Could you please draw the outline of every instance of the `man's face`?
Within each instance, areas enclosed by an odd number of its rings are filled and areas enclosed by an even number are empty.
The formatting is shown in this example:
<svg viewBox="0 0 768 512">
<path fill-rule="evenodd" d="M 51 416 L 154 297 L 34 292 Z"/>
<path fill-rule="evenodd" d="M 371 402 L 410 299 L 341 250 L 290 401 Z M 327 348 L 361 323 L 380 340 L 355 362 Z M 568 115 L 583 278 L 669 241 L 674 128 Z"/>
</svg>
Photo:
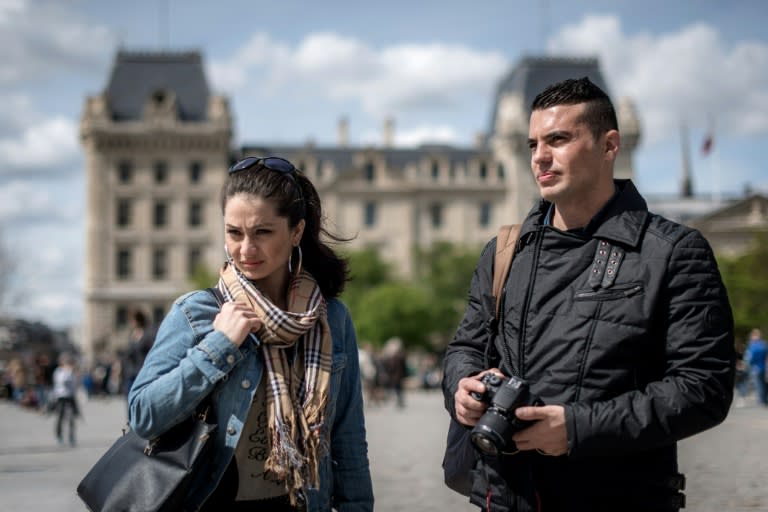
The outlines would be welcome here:
<svg viewBox="0 0 768 512">
<path fill-rule="evenodd" d="M 531 153 L 531 164 L 533 175 L 542 197 L 556 205 L 591 205 L 596 194 L 604 191 L 606 186 L 612 187 L 612 164 L 618 144 L 618 132 L 612 130 L 595 139 L 589 128 L 582 120 L 586 104 L 582 103 L 573 105 L 560 105 L 541 110 L 535 110 L 531 113 L 528 143 Z"/>
</svg>

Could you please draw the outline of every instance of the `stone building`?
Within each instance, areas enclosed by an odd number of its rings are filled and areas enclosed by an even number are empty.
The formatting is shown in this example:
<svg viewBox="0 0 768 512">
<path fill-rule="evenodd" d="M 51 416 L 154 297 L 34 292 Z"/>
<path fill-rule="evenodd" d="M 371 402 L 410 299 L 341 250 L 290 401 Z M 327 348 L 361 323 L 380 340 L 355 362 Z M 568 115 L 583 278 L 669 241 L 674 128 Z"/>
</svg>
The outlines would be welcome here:
<svg viewBox="0 0 768 512">
<path fill-rule="evenodd" d="M 730 203 L 705 215 L 696 218 L 689 222 L 691 226 L 701 231 L 711 245 L 714 252 L 719 256 L 732 257 L 740 255 L 750 249 L 752 245 L 757 242 L 758 237 L 768 237 L 768 197 L 757 193 L 753 193 Z"/>
<path fill-rule="evenodd" d="M 493 237 L 499 224 L 520 221 L 536 200 L 537 192 L 531 176 L 527 143 L 529 108 L 533 97 L 548 84 L 567 78 L 587 76 L 608 92 L 596 59 L 526 57 L 499 83 L 487 134 L 479 135 L 473 148 L 430 144 L 408 149 L 393 147 L 395 120 L 386 120 L 382 145 L 350 146 L 348 122 L 340 120 L 336 146 L 246 144 L 239 148 L 232 147 L 232 119 L 226 98 L 210 94 L 199 53 L 118 53 L 107 88 L 102 94 L 87 98 L 81 126 L 82 143 L 86 154 L 88 198 L 87 251 L 83 337 L 86 355 L 112 347 L 114 334 L 124 328 L 129 310 L 139 306 L 158 320 L 176 295 L 189 288 L 188 275 L 198 263 L 214 271 L 221 264 L 223 239 L 217 196 L 227 165 L 244 155 L 279 155 L 291 160 L 314 181 L 322 198 L 331 231 L 353 238 L 350 248 L 373 246 L 404 276 L 412 275 L 414 249 L 440 241 L 479 245 Z M 632 156 L 640 135 L 639 121 L 630 101 L 621 99 L 616 102 L 622 136 L 622 153 L 617 165 L 617 177 L 632 177 Z"/>
<path fill-rule="evenodd" d="M 210 93 L 199 53 L 138 53 L 118 52 L 105 91 L 86 99 L 80 130 L 86 160 L 87 212 L 86 230 L 85 305 L 83 324 L 83 350 L 87 357 L 120 344 L 126 338 L 120 335 L 132 308 L 139 308 L 156 319 L 160 319 L 172 299 L 187 288 L 189 273 L 199 263 L 214 268 L 219 264 L 223 238 L 216 198 L 232 153 L 232 121 L 227 99 Z"/>
</svg>

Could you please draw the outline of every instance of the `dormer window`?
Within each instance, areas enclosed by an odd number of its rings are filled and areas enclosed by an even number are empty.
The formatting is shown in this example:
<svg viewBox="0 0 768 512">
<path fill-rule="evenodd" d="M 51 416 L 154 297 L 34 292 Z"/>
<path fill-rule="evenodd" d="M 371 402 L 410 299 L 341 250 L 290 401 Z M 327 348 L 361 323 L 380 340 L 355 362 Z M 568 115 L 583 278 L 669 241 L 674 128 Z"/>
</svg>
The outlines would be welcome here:
<svg viewBox="0 0 768 512">
<path fill-rule="evenodd" d="M 167 94 L 165 90 L 160 89 L 155 91 L 152 95 L 152 100 L 156 106 L 161 107 L 166 103 L 167 99 Z"/>
</svg>

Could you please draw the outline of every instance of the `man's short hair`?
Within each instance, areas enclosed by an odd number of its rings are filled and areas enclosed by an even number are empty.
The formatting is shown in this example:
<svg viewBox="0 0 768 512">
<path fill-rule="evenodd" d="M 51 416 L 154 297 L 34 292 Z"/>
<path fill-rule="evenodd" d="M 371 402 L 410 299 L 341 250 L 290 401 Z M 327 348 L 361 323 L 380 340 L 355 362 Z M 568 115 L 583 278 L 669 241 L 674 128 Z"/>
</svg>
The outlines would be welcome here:
<svg viewBox="0 0 768 512">
<path fill-rule="evenodd" d="M 618 123 L 614 107 L 608 95 L 586 77 L 576 79 L 567 79 L 549 86 L 535 97 L 531 107 L 532 111 L 545 109 L 560 105 L 570 105 L 586 103 L 584 114 L 581 120 L 587 125 L 595 138 L 610 130 L 618 130 Z"/>
</svg>

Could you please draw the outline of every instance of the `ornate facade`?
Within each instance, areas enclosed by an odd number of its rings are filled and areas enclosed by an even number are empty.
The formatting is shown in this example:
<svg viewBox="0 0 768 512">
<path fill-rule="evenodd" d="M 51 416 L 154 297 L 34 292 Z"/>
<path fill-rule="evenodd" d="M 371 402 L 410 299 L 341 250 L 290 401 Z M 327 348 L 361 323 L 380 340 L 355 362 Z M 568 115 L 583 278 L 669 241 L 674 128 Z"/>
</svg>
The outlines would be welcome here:
<svg viewBox="0 0 768 512">
<path fill-rule="evenodd" d="M 548 84 L 570 77 L 588 76 L 607 91 L 596 59 L 525 58 L 499 83 L 488 133 L 478 138 L 475 147 L 425 145 L 412 149 L 392 148 L 394 121 L 387 120 L 382 146 L 348 146 L 348 124 L 340 121 L 337 146 L 319 147 L 312 144 L 289 146 L 248 144 L 236 150 L 231 146 L 232 122 L 226 98 L 209 94 L 198 53 L 118 53 L 107 89 L 101 95 L 87 98 L 81 126 L 82 142 L 86 154 L 88 198 L 87 251 L 83 345 L 86 356 L 110 348 L 114 333 L 123 328 L 128 310 L 138 306 L 159 319 L 174 297 L 189 288 L 188 275 L 197 263 L 213 270 L 220 266 L 223 240 L 217 194 L 228 164 L 244 155 L 279 155 L 290 159 L 313 180 L 322 198 L 330 230 L 352 238 L 351 248 L 374 246 L 404 276 L 412 275 L 414 247 L 427 247 L 437 240 L 479 245 L 492 238 L 500 224 L 520 221 L 539 196 L 531 176 L 527 143 L 529 107 L 534 96 Z M 632 103 L 622 99 L 617 102 L 623 149 L 616 170 L 617 177 L 632 177 L 632 156 L 641 132 Z"/>
</svg>

